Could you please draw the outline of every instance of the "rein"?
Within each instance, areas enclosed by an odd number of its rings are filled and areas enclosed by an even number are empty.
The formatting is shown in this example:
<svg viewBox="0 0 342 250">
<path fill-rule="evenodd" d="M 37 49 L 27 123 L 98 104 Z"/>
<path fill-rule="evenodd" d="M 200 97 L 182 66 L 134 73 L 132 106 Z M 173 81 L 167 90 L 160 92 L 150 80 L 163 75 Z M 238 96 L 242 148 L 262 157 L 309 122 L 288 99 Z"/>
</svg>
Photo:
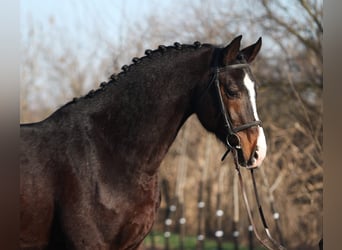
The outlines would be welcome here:
<svg viewBox="0 0 342 250">
<path fill-rule="evenodd" d="M 257 239 L 259 240 L 262 245 L 271 250 L 277 249 L 282 250 L 286 250 L 286 248 L 281 245 L 271 236 L 264 214 L 262 207 L 260 203 L 257 187 L 254 174 L 254 167 L 250 168 L 253 185 L 254 192 L 259 213 L 267 238 L 262 238 L 256 229 L 255 223 L 253 219 L 252 212 L 247 196 L 245 186 L 240 170 L 240 166 L 238 162 L 238 154 L 242 154 L 242 148 L 240 144 L 240 140 L 237 134 L 237 132 L 247 129 L 254 126 L 261 126 L 263 122 L 259 121 L 254 121 L 241 125 L 237 127 L 234 127 L 226 109 L 223 101 L 222 94 L 220 88 L 219 73 L 232 69 L 244 68 L 248 68 L 250 65 L 241 63 L 214 69 L 214 75 L 209 85 L 210 86 L 214 82 L 218 94 L 220 107 L 228 134 L 226 138 L 226 142 L 227 150 L 221 159 L 222 162 L 231 150 L 232 151 L 235 165 L 238 174 L 240 186 L 250 222 L 252 226 Z"/>
<path fill-rule="evenodd" d="M 286 248 L 277 242 L 271 235 L 266 221 L 262 207 L 260 203 L 259 197 L 256 184 L 254 173 L 254 169 L 250 169 L 253 183 L 253 187 L 258 208 L 259 215 L 261 219 L 266 235 L 266 238 L 262 238 L 256 229 L 256 227 L 252 214 L 251 205 L 250 207 L 249 201 L 247 197 L 245 186 L 240 170 L 240 167 L 237 160 L 237 156 L 235 155 L 233 156 L 236 169 L 238 173 L 239 180 L 240 186 L 242 193 L 243 199 L 245 204 L 249 219 L 250 223 L 252 226 L 255 235 L 259 242 L 268 249 L 271 250 L 279 249 L 280 250 L 286 250 Z"/>
</svg>

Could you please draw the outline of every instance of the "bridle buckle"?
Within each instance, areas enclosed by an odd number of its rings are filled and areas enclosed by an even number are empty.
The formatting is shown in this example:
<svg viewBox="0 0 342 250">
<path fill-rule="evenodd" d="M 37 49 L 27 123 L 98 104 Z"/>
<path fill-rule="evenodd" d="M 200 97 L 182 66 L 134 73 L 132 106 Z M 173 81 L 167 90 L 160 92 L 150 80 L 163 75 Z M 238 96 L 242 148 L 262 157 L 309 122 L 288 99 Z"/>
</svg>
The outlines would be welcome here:
<svg viewBox="0 0 342 250">
<path fill-rule="evenodd" d="M 232 133 L 227 135 L 226 140 L 227 146 L 231 149 L 241 149 L 241 145 L 240 138 L 236 133 Z"/>
</svg>

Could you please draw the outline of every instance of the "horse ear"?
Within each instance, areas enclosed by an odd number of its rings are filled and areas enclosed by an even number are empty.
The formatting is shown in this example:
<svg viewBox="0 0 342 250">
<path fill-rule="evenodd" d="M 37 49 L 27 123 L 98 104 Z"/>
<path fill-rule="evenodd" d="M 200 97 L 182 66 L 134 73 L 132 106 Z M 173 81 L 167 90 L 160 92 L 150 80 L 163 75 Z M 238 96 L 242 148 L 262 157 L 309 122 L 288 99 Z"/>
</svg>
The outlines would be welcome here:
<svg viewBox="0 0 342 250">
<path fill-rule="evenodd" d="M 262 38 L 260 37 L 255 44 L 249 46 L 245 48 L 240 51 L 239 55 L 242 55 L 245 60 L 249 63 L 253 61 L 260 50 L 262 43 Z"/>
<path fill-rule="evenodd" d="M 223 61 L 224 65 L 228 65 L 230 63 L 234 60 L 235 60 L 239 52 L 240 48 L 240 44 L 242 37 L 242 35 L 240 35 L 233 39 L 230 44 L 226 46 L 223 50 Z"/>
</svg>

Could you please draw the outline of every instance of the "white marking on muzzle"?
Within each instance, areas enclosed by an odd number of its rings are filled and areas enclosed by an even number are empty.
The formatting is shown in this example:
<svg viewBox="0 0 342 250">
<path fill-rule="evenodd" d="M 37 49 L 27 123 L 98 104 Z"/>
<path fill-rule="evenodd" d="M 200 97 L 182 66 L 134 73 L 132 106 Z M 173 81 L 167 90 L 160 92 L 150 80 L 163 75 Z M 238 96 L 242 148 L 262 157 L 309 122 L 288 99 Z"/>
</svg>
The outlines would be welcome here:
<svg viewBox="0 0 342 250">
<path fill-rule="evenodd" d="M 255 167 L 260 166 L 262 162 L 266 156 L 267 148 L 266 140 L 263 128 L 259 126 L 258 128 L 259 132 L 257 142 L 257 148 L 256 152 L 258 156 L 258 158 L 254 161 L 252 166 L 249 167 Z M 259 119 L 256 106 L 256 101 L 255 84 L 250 78 L 248 74 L 249 73 L 246 73 L 244 79 L 244 84 L 248 91 L 249 96 L 252 107 L 255 120 L 259 120 Z"/>
</svg>

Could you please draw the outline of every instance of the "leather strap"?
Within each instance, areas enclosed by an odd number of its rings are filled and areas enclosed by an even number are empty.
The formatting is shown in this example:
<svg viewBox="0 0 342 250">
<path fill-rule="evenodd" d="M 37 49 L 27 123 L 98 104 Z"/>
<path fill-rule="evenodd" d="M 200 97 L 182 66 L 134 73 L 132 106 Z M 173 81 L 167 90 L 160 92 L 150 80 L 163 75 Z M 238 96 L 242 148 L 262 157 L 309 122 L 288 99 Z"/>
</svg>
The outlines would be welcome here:
<svg viewBox="0 0 342 250">
<path fill-rule="evenodd" d="M 278 243 L 271 235 L 269 231 L 263 211 L 261 206 L 260 203 L 258 194 L 254 175 L 254 170 L 250 169 L 252 178 L 255 195 L 258 207 L 259 214 L 266 233 L 267 238 L 262 238 L 257 230 L 252 214 L 252 212 L 246 192 L 244 181 L 240 171 L 240 167 L 237 159 L 236 152 L 234 152 L 234 161 L 236 168 L 238 174 L 241 191 L 248 215 L 251 226 L 252 225 L 254 233 L 256 237 L 260 242 L 265 247 L 270 250 L 286 250 L 286 248 Z"/>
</svg>

